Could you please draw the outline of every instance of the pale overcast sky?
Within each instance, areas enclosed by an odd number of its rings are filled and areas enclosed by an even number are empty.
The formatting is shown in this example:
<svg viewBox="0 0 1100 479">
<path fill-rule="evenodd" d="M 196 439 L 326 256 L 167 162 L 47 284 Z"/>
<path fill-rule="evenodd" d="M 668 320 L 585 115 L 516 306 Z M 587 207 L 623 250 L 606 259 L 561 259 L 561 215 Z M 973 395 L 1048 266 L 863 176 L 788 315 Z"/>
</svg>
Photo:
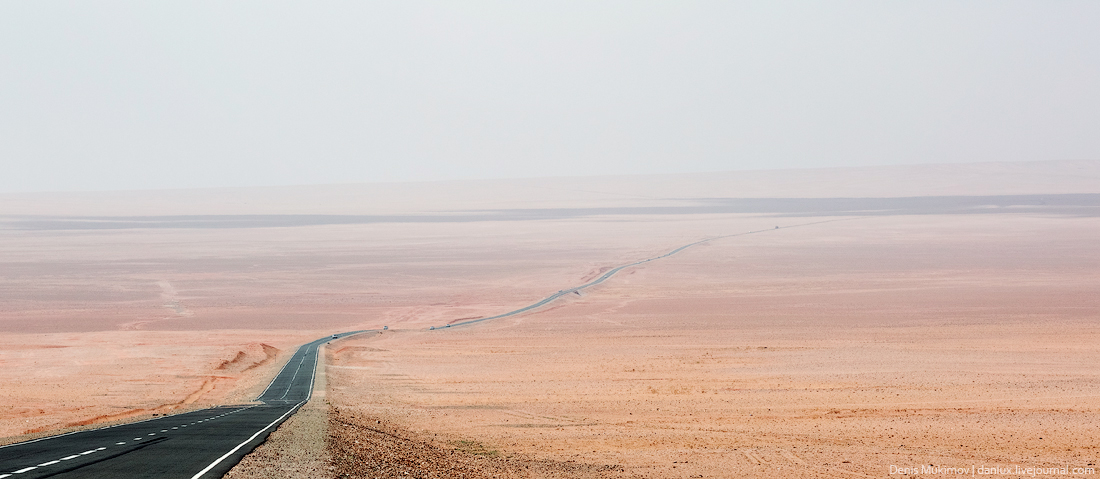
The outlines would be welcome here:
<svg viewBox="0 0 1100 479">
<path fill-rule="evenodd" d="M 922 163 L 1100 158 L 1100 1 L 997 1 L 663 2 L 493 2 L 71 1 L 11 1 L 0 2 L 0 192 L 171 188 L 650 173 Z"/>
</svg>

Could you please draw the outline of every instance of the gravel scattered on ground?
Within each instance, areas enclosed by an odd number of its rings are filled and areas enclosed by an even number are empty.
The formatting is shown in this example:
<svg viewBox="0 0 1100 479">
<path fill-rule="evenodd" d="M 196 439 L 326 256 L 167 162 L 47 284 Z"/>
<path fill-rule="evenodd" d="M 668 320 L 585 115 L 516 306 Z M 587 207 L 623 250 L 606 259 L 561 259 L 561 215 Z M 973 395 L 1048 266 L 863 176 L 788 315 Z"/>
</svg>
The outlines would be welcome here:
<svg viewBox="0 0 1100 479">
<path fill-rule="evenodd" d="M 325 447 L 327 408 L 323 401 L 313 400 L 292 416 L 270 435 L 267 441 L 247 456 L 224 476 L 225 479 L 308 479 L 332 476 L 332 468 Z"/>
<path fill-rule="evenodd" d="M 612 478 L 623 477 L 621 466 L 616 465 L 597 465 L 570 461 L 564 462 L 532 459 L 496 450 L 491 446 L 468 440 L 442 440 L 426 437 L 390 424 L 380 418 L 332 407 L 330 413 L 330 426 L 329 447 L 335 469 L 335 478 L 368 478 L 372 479 L 407 478 L 415 479 L 544 478 Z"/>
<path fill-rule="evenodd" d="M 328 437 L 329 409 L 326 392 L 327 384 L 324 361 L 318 363 L 313 398 L 275 430 L 264 443 L 249 454 L 222 478 L 227 479 L 308 479 L 332 477 L 333 469 L 330 457 L 326 448 L 326 438 Z"/>
</svg>

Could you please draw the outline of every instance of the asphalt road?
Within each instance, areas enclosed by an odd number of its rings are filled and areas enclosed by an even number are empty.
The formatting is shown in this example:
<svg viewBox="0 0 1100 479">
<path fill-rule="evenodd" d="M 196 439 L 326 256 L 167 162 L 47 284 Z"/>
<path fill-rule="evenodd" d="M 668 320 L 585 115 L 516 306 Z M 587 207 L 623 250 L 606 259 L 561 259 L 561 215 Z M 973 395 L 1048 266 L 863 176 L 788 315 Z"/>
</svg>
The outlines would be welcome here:
<svg viewBox="0 0 1100 479">
<path fill-rule="evenodd" d="M 331 336 L 301 346 L 257 400 L 263 404 L 224 406 L 157 418 L 144 421 L 49 437 L 0 447 L 0 479 L 73 478 L 220 478 L 245 455 L 265 440 L 268 434 L 311 397 L 320 344 L 333 340 Z M 367 331 L 355 331 L 337 335 L 342 337 Z"/>
</svg>

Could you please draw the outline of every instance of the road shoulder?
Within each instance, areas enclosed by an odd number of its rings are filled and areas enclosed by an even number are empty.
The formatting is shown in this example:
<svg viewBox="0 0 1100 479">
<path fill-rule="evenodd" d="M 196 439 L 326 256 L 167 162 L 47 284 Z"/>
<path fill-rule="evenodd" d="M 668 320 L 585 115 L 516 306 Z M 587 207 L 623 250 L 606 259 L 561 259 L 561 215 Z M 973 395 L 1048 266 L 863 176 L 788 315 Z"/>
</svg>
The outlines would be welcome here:
<svg viewBox="0 0 1100 479">
<path fill-rule="evenodd" d="M 328 435 L 329 409 L 326 392 L 327 384 L 325 370 L 325 347 L 321 345 L 318 352 L 318 363 L 312 398 L 268 437 L 267 441 L 245 457 L 225 475 L 224 479 L 241 479 L 252 478 L 263 479 L 286 478 L 290 479 L 323 477 L 331 475 L 332 461 L 325 446 Z"/>
</svg>

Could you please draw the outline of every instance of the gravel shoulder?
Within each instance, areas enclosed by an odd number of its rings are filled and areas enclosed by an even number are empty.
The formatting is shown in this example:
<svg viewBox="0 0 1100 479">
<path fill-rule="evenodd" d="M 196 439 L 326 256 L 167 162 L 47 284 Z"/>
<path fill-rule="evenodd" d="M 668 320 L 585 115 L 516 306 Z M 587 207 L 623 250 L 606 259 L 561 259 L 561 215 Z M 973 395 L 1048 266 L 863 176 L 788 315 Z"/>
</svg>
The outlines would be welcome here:
<svg viewBox="0 0 1100 479">
<path fill-rule="evenodd" d="M 326 391 L 327 384 L 325 370 L 325 362 L 320 360 L 312 399 L 271 434 L 266 441 L 247 456 L 224 476 L 225 479 L 290 479 L 327 477 L 332 475 L 332 462 L 326 446 L 328 434 L 329 409 Z M 324 358 L 324 346 L 320 355 Z"/>
</svg>

